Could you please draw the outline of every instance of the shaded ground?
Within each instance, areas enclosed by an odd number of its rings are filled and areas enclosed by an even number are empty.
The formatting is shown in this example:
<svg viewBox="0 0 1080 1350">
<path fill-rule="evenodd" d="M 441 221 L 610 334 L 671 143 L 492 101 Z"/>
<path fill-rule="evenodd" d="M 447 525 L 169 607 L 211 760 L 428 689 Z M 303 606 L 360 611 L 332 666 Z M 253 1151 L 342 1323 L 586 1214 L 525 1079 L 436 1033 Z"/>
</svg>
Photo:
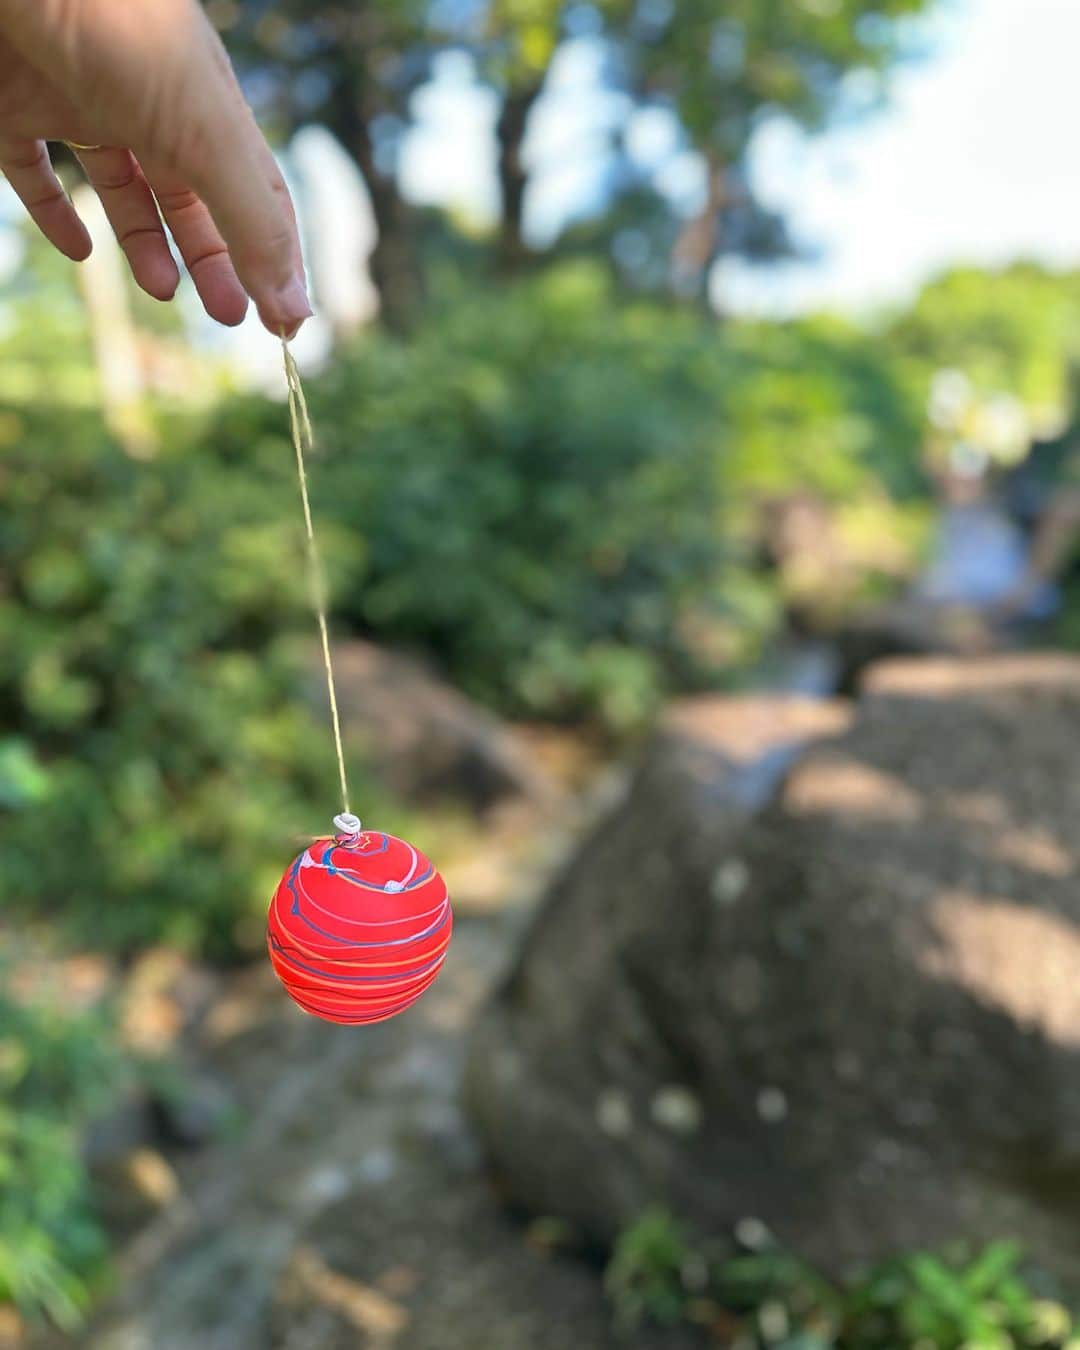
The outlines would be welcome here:
<svg viewBox="0 0 1080 1350">
<path fill-rule="evenodd" d="M 513 914 L 461 920 L 445 974 L 423 1002 L 405 1017 L 362 1033 L 317 1022 L 293 1010 L 266 969 L 245 970 L 224 983 L 186 1039 L 200 1074 L 226 1087 L 233 1102 L 228 1136 L 199 1151 L 169 1154 L 178 1184 L 176 1197 L 118 1253 L 119 1294 L 73 1343 L 97 1350 L 327 1350 L 393 1346 L 416 1350 L 601 1350 L 628 1342 L 615 1336 L 596 1269 L 571 1256 L 554 1254 L 506 1215 L 489 1185 L 458 1101 L 466 1030 L 505 965 L 519 918 Z M 696 1343 L 683 1335 L 641 1334 L 631 1344 L 673 1350 Z"/>
</svg>

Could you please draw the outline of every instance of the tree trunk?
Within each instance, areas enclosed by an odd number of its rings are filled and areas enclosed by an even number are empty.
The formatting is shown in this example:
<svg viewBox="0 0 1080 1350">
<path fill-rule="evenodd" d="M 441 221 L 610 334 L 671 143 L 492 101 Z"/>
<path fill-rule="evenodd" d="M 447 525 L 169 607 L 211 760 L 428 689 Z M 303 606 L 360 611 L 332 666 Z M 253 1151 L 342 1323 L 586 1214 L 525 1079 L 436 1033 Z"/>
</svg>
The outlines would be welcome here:
<svg viewBox="0 0 1080 1350">
<path fill-rule="evenodd" d="M 497 150 L 497 169 L 501 195 L 501 220 L 497 248 L 497 266 L 501 275 L 512 275 L 521 271 L 529 259 L 530 252 L 523 238 L 523 207 L 528 175 L 522 159 L 522 150 L 529 114 L 540 93 L 541 85 L 537 83 L 524 88 L 509 91 L 504 101 L 496 126 Z"/>
<path fill-rule="evenodd" d="M 73 203 L 90 231 L 94 251 L 76 273 L 86 308 L 105 422 L 129 458 L 144 460 L 152 458 L 159 450 L 159 440 L 148 403 L 145 376 L 140 359 L 138 335 L 130 302 L 130 290 L 125 280 L 122 254 L 96 192 L 86 183 L 79 183 L 71 192 Z"/>
<path fill-rule="evenodd" d="M 411 210 L 401 196 L 395 181 L 377 169 L 367 121 L 360 120 L 354 142 L 346 146 L 360 167 L 370 192 L 379 237 L 370 259 L 372 280 L 379 293 L 381 318 L 388 328 L 399 333 L 408 331 L 419 313 L 424 299 L 423 279 L 417 254 Z"/>
<path fill-rule="evenodd" d="M 706 199 L 701 211 L 687 222 L 678 235 L 672 252 L 671 267 L 671 280 L 673 288 L 678 295 L 706 303 L 708 298 L 708 282 L 711 265 L 719 251 L 719 218 L 726 199 L 726 176 L 723 166 L 710 157 L 707 161 L 707 178 Z"/>
<path fill-rule="evenodd" d="M 411 210 L 401 196 L 394 178 L 378 169 L 369 129 L 371 117 L 362 104 L 362 98 L 351 85 L 342 84 L 333 91 L 326 107 L 326 124 L 360 169 L 371 197 L 378 238 L 370 259 L 371 277 L 379 295 L 381 321 L 391 330 L 399 333 L 408 331 L 421 308 L 424 292 L 421 270 L 416 250 Z"/>
</svg>

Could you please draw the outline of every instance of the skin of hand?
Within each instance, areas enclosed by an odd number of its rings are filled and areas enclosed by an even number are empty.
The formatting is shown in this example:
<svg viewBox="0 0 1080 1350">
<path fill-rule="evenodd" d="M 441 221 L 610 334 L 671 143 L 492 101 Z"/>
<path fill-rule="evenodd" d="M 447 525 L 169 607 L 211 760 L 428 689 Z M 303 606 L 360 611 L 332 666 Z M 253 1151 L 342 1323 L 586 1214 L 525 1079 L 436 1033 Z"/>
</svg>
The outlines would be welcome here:
<svg viewBox="0 0 1080 1350">
<path fill-rule="evenodd" d="M 310 313 L 294 213 L 286 185 L 242 95 L 226 53 L 197 0 L 0 0 L 0 167 L 44 235 L 68 258 L 84 260 L 91 251 L 90 238 L 50 165 L 46 141 L 62 140 L 79 145 L 76 153 L 105 210 L 138 284 L 155 299 L 170 300 L 180 280 L 164 231 L 167 225 L 209 315 L 227 325 L 240 323 L 250 295 L 266 328 L 291 336 Z"/>
</svg>

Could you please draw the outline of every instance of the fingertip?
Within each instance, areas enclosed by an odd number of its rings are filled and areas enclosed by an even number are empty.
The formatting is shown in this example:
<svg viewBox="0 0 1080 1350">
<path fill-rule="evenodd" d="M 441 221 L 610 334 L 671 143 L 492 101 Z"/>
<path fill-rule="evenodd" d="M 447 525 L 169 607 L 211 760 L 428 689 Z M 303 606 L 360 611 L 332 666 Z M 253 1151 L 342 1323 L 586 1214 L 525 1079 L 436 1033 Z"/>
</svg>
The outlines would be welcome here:
<svg viewBox="0 0 1080 1350">
<path fill-rule="evenodd" d="M 89 233 L 81 221 L 77 221 L 77 228 L 73 228 L 69 239 L 58 246 L 63 254 L 74 262 L 84 262 L 89 258 L 93 250 L 93 244 Z"/>
<path fill-rule="evenodd" d="M 35 219 L 46 237 L 61 254 L 75 262 L 83 262 L 90 256 L 93 247 L 91 237 L 86 227 L 68 200 L 57 198 L 55 207 L 51 203 L 38 209 Z"/>
<path fill-rule="evenodd" d="M 201 259 L 194 259 L 188 267 L 204 308 L 209 316 L 225 326 L 234 327 L 242 323 L 248 308 L 248 296 L 237 276 L 223 244 L 221 252 L 213 252 Z"/>
<path fill-rule="evenodd" d="M 247 313 L 248 307 L 248 296 L 238 287 L 236 291 L 216 299 L 213 303 L 206 303 L 205 306 L 208 314 L 219 323 L 229 327 L 236 327 L 242 323 Z"/>
<path fill-rule="evenodd" d="M 284 331 L 285 338 L 293 338 L 305 320 L 313 316 L 313 311 L 303 279 L 297 276 L 271 293 L 266 299 L 257 302 L 260 319 L 269 332 L 280 337 Z"/>
<path fill-rule="evenodd" d="M 277 322 L 260 312 L 260 320 L 267 331 L 273 336 L 279 339 L 283 337 L 287 340 L 292 340 L 297 334 L 302 326 L 303 320 L 297 320 L 290 323 Z"/>
<path fill-rule="evenodd" d="M 156 300 L 163 302 L 169 302 L 174 298 L 179 284 L 180 274 L 170 257 L 167 264 L 164 259 L 154 261 L 148 264 L 144 261 L 137 270 L 133 269 L 137 282 L 142 290 Z"/>
<path fill-rule="evenodd" d="M 159 301 L 166 302 L 172 300 L 179 284 L 180 274 L 158 223 L 148 226 L 138 226 L 123 233 L 117 232 L 119 242 L 127 259 L 130 270 L 137 284 L 146 294 Z"/>
</svg>

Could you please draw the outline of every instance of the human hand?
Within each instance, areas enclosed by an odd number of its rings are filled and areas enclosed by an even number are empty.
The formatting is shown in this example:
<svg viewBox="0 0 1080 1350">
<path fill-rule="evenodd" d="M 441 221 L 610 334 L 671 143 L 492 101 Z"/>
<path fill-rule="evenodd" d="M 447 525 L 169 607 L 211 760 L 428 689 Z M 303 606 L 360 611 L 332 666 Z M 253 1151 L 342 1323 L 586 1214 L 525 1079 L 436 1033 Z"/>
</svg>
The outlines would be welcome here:
<svg viewBox="0 0 1080 1350">
<path fill-rule="evenodd" d="M 228 325 L 240 323 L 250 295 L 266 328 L 291 335 L 310 314 L 295 218 L 286 185 L 240 91 L 226 53 L 196 0 L 0 0 L 0 167 L 44 235 L 66 256 L 81 261 L 91 253 L 90 238 L 50 165 L 46 140 L 71 142 L 102 203 L 139 286 L 157 299 L 171 299 L 180 278 L 161 224 L 164 219 L 209 315 Z"/>
</svg>

